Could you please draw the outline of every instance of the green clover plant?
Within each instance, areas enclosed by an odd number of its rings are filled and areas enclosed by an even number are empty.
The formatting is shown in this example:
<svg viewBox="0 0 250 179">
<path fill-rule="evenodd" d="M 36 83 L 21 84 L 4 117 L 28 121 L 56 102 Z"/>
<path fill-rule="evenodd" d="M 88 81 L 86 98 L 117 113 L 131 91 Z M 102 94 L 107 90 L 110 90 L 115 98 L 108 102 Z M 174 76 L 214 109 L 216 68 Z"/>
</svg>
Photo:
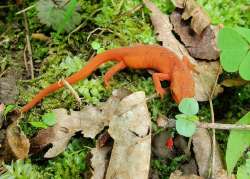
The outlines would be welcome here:
<svg viewBox="0 0 250 179">
<path fill-rule="evenodd" d="M 179 114 L 175 116 L 176 118 L 176 129 L 179 134 L 184 136 L 187 137 L 191 137 L 194 133 L 196 130 L 196 126 L 195 122 L 198 121 L 198 117 L 195 115 L 197 114 L 199 110 L 199 106 L 197 101 L 193 98 L 184 98 L 180 103 L 178 107 L 180 112 L 182 112 L 182 114 Z"/>
<path fill-rule="evenodd" d="M 218 38 L 218 47 L 219 47 L 221 51 L 220 58 L 221 64 L 224 70 L 228 72 L 235 72 L 239 71 L 240 76 L 244 79 L 246 80 L 250 80 L 250 29 L 239 27 L 232 28 L 226 27 L 219 31 Z"/>
</svg>

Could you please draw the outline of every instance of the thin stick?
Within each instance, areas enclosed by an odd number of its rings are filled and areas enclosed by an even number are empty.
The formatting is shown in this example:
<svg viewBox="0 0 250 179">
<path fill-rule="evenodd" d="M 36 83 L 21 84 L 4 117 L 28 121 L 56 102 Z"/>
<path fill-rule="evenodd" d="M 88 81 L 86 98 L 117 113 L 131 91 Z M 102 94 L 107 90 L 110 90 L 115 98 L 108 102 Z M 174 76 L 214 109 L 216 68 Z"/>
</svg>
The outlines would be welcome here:
<svg viewBox="0 0 250 179">
<path fill-rule="evenodd" d="M 80 107 L 82 104 L 81 99 L 78 94 L 73 88 L 66 80 L 62 79 L 62 81 L 65 87 L 67 87 L 70 91 L 71 93 L 74 97 L 78 103 Z"/>
<path fill-rule="evenodd" d="M 222 130 L 245 130 L 250 131 L 250 125 L 231 124 L 212 123 L 202 122 L 195 122 L 197 128 L 211 129 Z M 161 126 L 164 128 L 173 128 L 177 125 L 175 124 L 176 120 L 174 119 L 168 119 L 165 125 L 166 126 Z"/>
<path fill-rule="evenodd" d="M 18 14 L 24 13 L 29 10 L 35 7 L 37 5 L 35 4 L 33 5 L 32 5 L 22 10 L 17 12 L 15 15 L 20 15 Z"/>
<path fill-rule="evenodd" d="M 219 66 L 215 82 L 214 81 L 214 85 L 211 93 L 209 97 L 209 102 L 211 113 L 211 120 L 212 124 L 215 124 L 214 110 L 213 105 L 212 99 L 213 99 L 214 94 L 217 84 L 219 76 L 221 70 L 221 66 Z M 211 173 L 211 177 L 214 178 L 214 173 L 215 175 L 214 169 L 215 171 L 215 159 L 216 145 L 216 141 L 215 130 L 213 127 L 212 132 L 212 160 Z"/>
<path fill-rule="evenodd" d="M 26 42 L 28 54 L 30 69 L 31 74 L 31 78 L 34 79 L 34 69 L 32 57 L 32 50 L 30 42 L 29 31 L 28 23 L 27 18 L 27 16 L 25 12 L 23 12 L 24 22 L 25 29 L 26 33 Z"/>
<path fill-rule="evenodd" d="M 24 62 L 25 67 L 27 72 L 30 73 L 29 70 L 28 65 L 26 52 L 27 48 L 27 44 L 26 44 L 23 52 Z"/>
<path fill-rule="evenodd" d="M 0 5 L 0 9 L 3 9 L 15 6 L 17 5 L 2 5 L 1 7 Z"/>
<path fill-rule="evenodd" d="M 7 71 L 7 69 L 5 70 L 1 73 L 0 74 L 0 79 Z"/>
</svg>

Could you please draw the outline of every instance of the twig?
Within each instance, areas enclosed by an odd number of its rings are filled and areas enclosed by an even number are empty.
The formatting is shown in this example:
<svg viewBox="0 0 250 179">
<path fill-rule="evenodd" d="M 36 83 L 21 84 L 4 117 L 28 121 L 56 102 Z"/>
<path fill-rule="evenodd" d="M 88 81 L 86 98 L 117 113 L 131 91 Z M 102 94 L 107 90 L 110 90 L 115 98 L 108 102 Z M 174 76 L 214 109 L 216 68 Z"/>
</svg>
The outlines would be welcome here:
<svg viewBox="0 0 250 179">
<path fill-rule="evenodd" d="M 221 70 L 221 66 L 219 66 L 216 78 L 214 84 L 212 91 L 209 97 L 209 102 L 211 113 L 211 120 L 212 124 L 215 124 L 214 111 L 213 104 L 212 100 L 213 100 L 214 93 L 216 88 L 219 76 Z M 215 163 L 215 159 L 216 145 L 216 141 L 215 130 L 213 127 L 212 132 L 212 160 L 211 173 L 211 177 L 214 178 Z"/>
<path fill-rule="evenodd" d="M 30 73 L 29 70 L 28 65 L 26 52 L 27 48 L 27 46 L 26 44 L 23 52 L 24 62 L 25 67 L 27 72 Z"/>
<path fill-rule="evenodd" d="M 212 123 L 202 122 L 195 122 L 197 128 L 213 129 L 222 130 L 245 130 L 250 131 L 250 125 L 231 124 Z M 160 127 L 167 128 L 174 128 L 176 125 L 176 120 L 174 119 L 168 119 L 166 124 L 163 126 Z"/>
<path fill-rule="evenodd" d="M 1 73 L 0 74 L 0 78 L 8 71 L 6 70 L 5 70 Z"/>
<path fill-rule="evenodd" d="M 22 10 L 17 12 L 16 15 L 18 15 L 22 13 L 24 13 L 29 10 L 35 7 L 37 5 L 35 4 L 33 5 L 32 5 Z"/>
<path fill-rule="evenodd" d="M 70 91 L 72 95 L 73 95 L 77 102 L 78 102 L 79 106 L 83 105 L 82 104 L 81 100 L 78 94 L 73 88 L 66 80 L 62 79 L 62 81 L 65 87 L 67 87 Z"/>
<path fill-rule="evenodd" d="M 27 18 L 27 16 L 25 12 L 23 12 L 24 22 L 25 29 L 26 33 L 26 42 L 28 54 L 30 69 L 31 74 L 31 78 L 34 79 L 34 69 L 32 57 L 32 50 L 30 42 L 29 31 L 28 23 Z"/>
<path fill-rule="evenodd" d="M 0 5 L 0 9 L 3 9 L 15 6 L 17 5 L 2 5 L 1 7 Z"/>
</svg>

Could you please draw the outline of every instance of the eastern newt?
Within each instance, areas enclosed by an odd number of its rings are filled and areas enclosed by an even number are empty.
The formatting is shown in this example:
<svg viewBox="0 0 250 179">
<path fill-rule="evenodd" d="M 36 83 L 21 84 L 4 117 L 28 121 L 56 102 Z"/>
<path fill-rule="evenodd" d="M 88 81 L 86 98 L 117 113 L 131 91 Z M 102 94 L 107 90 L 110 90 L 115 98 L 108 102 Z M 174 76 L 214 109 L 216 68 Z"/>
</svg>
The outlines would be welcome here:
<svg viewBox="0 0 250 179">
<path fill-rule="evenodd" d="M 174 100 L 178 103 L 184 98 L 189 97 L 193 97 L 195 92 L 194 89 L 194 82 L 191 71 L 192 71 L 188 58 L 184 56 L 181 61 L 176 54 L 170 50 L 166 48 L 160 46 L 154 45 L 138 45 L 133 47 L 126 47 L 111 49 L 97 55 L 90 60 L 87 65 L 82 68 L 82 69 L 71 76 L 65 79 L 68 83 L 72 84 L 84 79 L 94 72 L 100 65 L 106 62 L 111 61 L 115 61 L 118 63 L 110 68 L 103 77 L 105 86 L 109 86 L 109 81 L 113 75 L 127 67 L 134 69 L 152 69 L 156 71 L 152 76 L 156 91 L 162 97 L 165 95 L 166 91 L 161 85 L 161 81 L 167 80 L 170 81 L 170 87 Z M 46 96 L 55 91 L 63 87 L 64 85 L 62 81 L 59 81 L 41 90 L 32 100 L 21 109 L 21 112 L 26 112 L 39 102 Z"/>
</svg>

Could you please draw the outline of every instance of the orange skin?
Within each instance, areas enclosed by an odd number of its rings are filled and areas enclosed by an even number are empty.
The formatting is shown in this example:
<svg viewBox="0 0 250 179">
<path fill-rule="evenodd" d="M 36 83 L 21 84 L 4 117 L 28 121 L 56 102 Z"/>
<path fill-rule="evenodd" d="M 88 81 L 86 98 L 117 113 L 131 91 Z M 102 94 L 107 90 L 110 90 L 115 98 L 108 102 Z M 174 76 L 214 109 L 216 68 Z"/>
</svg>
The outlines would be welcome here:
<svg viewBox="0 0 250 179">
<path fill-rule="evenodd" d="M 80 70 L 71 76 L 65 79 L 68 83 L 72 84 L 84 79 L 90 75 L 102 64 L 108 61 L 115 61 L 118 63 L 106 72 L 103 78 L 104 80 L 105 86 L 109 86 L 109 81 L 113 75 L 127 67 L 134 69 L 151 69 L 156 71 L 152 76 L 156 91 L 162 98 L 165 94 L 166 90 L 161 87 L 161 81 L 167 80 L 171 82 L 170 87 L 174 100 L 178 103 L 184 98 L 194 96 L 194 81 L 192 77 L 191 71 L 190 64 L 187 58 L 183 56 L 183 60 L 180 60 L 175 53 L 168 49 L 160 46 L 154 45 L 137 45 L 139 46 L 118 48 L 112 49 L 97 55 L 89 61 L 89 63 Z M 42 90 L 27 104 L 21 109 L 21 112 L 26 112 L 34 106 L 39 102 L 46 96 L 64 86 L 63 82 L 59 81 L 55 83 L 50 85 Z"/>
</svg>

